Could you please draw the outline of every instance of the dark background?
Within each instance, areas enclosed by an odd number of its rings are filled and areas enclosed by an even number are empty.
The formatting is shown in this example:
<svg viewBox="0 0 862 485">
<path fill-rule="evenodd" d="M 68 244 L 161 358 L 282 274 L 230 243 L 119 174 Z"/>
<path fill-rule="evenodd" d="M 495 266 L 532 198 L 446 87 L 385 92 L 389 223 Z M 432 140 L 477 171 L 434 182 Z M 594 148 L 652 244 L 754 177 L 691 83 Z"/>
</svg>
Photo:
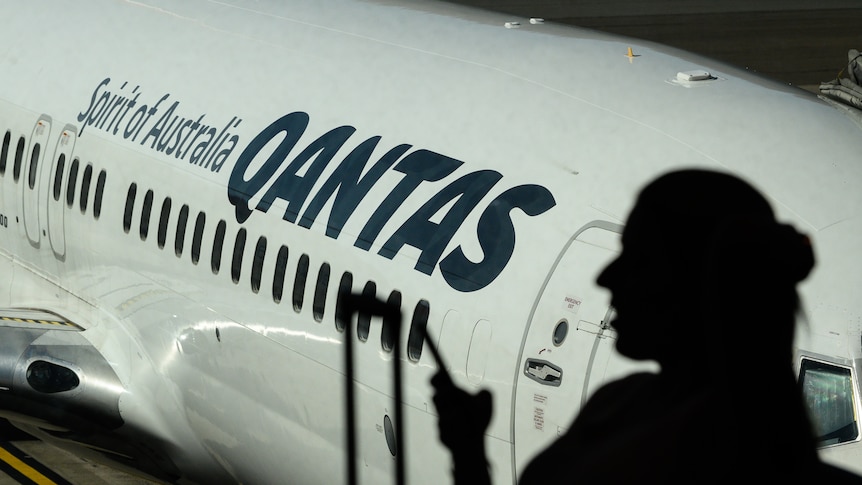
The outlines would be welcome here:
<svg viewBox="0 0 862 485">
<path fill-rule="evenodd" d="M 571 24 L 666 44 L 754 70 L 783 82 L 814 89 L 822 82 L 833 80 L 847 63 L 847 53 L 850 48 L 862 49 L 862 0 L 752 0 L 745 2 L 738 0 L 640 0 L 601 1 L 589 0 L 449 0 L 457 3 L 480 7 L 512 14 L 517 17 L 540 17 L 546 20 Z"/>
</svg>

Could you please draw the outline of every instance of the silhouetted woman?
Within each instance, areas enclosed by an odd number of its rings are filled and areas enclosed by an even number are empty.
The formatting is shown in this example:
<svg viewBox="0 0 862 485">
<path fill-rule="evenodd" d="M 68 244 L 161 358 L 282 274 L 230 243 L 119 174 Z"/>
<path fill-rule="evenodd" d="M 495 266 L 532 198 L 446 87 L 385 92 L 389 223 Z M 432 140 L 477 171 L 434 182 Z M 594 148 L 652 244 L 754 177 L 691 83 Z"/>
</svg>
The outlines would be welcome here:
<svg viewBox="0 0 862 485">
<path fill-rule="evenodd" d="M 611 291 L 616 317 L 611 324 L 617 334 L 616 349 L 632 359 L 658 361 L 660 373 L 638 373 L 605 385 L 591 397 L 566 433 L 531 461 L 519 479 L 520 485 L 568 483 L 718 483 L 747 480 L 781 480 L 787 483 L 838 481 L 857 483 L 858 477 L 821 463 L 792 365 L 793 339 L 798 302 L 796 284 L 807 276 L 815 263 L 809 239 L 790 226 L 778 223 L 767 201 L 748 184 L 731 175 L 701 170 L 684 170 L 663 175 L 642 190 L 624 228 L 621 254 L 599 274 L 597 283 Z M 482 441 L 491 413 L 490 396 L 485 392 L 473 396 L 451 386 L 438 376 L 434 380 L 442 441 L 452 450 L 455 480 L 458 485 L 490 483 Z"/>
</svg>

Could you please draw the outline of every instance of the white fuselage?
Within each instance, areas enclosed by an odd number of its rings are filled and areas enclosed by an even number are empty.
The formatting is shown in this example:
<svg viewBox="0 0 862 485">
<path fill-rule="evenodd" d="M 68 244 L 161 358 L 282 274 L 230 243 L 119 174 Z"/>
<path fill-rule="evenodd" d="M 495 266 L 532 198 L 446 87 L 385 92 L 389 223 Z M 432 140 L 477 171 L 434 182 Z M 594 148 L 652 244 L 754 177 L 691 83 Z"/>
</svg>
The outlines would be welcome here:
<svg viewBox="0 0 862 485">
<path fill-rule="evenodd" d="M 48 432 L 47 417 L 16 421 L 44 439 L 172 482 L 345 483 L 344 334 L 335 316 L 341 288 L 399 299 L 404 318 L 405 446 L 408 483 L 446 483 L 450 472 L 449 454 L 439 443 L 429 381 L 438 368 L 421 343 L 425 323 L 459 385 L 493 392 L 495 409 L 486 441 L 496 483 L 513 483 L 528 459 L 567 427 L 583 401 L 597 386 L 637 367 L 613 353 L 613 332 L 603 327 L 609 297 L 593 283 L 599 269 L 618 251 L 618 235 L 637 190 L 656 174 L 685 165 L 737 172 L 768 194 L 779 216 L 813 236 L 819 266 L 802 289 L 810 327 L 799 350 L 856 369 L 860 355 L 862 201 L 859 126 L 814 96 L 684 52 L 552 24 L 503 25 L 511 18 L 441 3 L 356 0 L 187 2 L 98 0 L 79 6 L 63 2 L 3 3 L 0 17 L 11 20 L 0 32 L 0 137 L 7 135 L 5 170 L 0 170 L 0 306 L 50 310 L 84 329 L 45 332 L 33 344 L 93 347 L 116 374 L 106 381 L 83 374 L 77 402 L 91 398 L 124 424 L 81 431 L 60 415 L 52 425 L 76 433 Z M 355 318 L 357 413 L 360 483 L 391 482 L 392 352 L 379 318 L 368 325 Z M 559 387 L 528 378 L 527 363 L 546 362 L 563 369 Z M 858 443 L 843 444 L 823 451 L 844 466 L 860 468 Z M 711 80 L 678 82 L 678 71 L 709 70 Z M 563 320 L 569 332 L 558 346 L 552 338 Z M 656 313 L 674 301 L 655 302 Z"/>
</svg>

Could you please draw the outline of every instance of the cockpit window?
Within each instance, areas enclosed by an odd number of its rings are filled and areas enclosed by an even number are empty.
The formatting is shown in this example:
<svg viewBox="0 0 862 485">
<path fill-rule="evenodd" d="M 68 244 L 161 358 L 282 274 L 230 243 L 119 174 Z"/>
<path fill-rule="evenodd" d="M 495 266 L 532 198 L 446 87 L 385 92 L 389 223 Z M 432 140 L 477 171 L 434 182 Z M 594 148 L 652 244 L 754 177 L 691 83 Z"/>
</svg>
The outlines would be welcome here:
<svg viewBox="0 0 862 485">
<path fill-rule="evenodd" d="M 802 359 L 799 380 L 809 414 L 813 422 L 819 446 L 833 445 L 856 440 L 859 436 L 859 432 L 855 409 L 856 409 L 851 369 L 808 359 Z"/>
</svg>

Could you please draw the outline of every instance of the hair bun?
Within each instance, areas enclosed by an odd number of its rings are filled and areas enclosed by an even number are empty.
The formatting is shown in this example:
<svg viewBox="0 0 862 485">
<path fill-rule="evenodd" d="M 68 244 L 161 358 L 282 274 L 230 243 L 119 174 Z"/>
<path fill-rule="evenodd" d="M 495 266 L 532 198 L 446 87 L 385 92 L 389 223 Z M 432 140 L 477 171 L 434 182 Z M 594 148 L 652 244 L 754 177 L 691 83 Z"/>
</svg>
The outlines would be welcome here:
<svg viewBox="0 0 862 485">
<path fill-rule="evenodd" d="M 815 263 L 811 239 L 799 232 L 791 225 L 779 223 L 770 218 L 748 216 L 740 217 L 736 216 L 726 219 L 717 225 L 707 253 L 708 277 L 717 278 L 716 282 L 721 282 L 738 287 L 767 285 L 779 287 L 795 285 L 809 275 Z"/>
</svg>

